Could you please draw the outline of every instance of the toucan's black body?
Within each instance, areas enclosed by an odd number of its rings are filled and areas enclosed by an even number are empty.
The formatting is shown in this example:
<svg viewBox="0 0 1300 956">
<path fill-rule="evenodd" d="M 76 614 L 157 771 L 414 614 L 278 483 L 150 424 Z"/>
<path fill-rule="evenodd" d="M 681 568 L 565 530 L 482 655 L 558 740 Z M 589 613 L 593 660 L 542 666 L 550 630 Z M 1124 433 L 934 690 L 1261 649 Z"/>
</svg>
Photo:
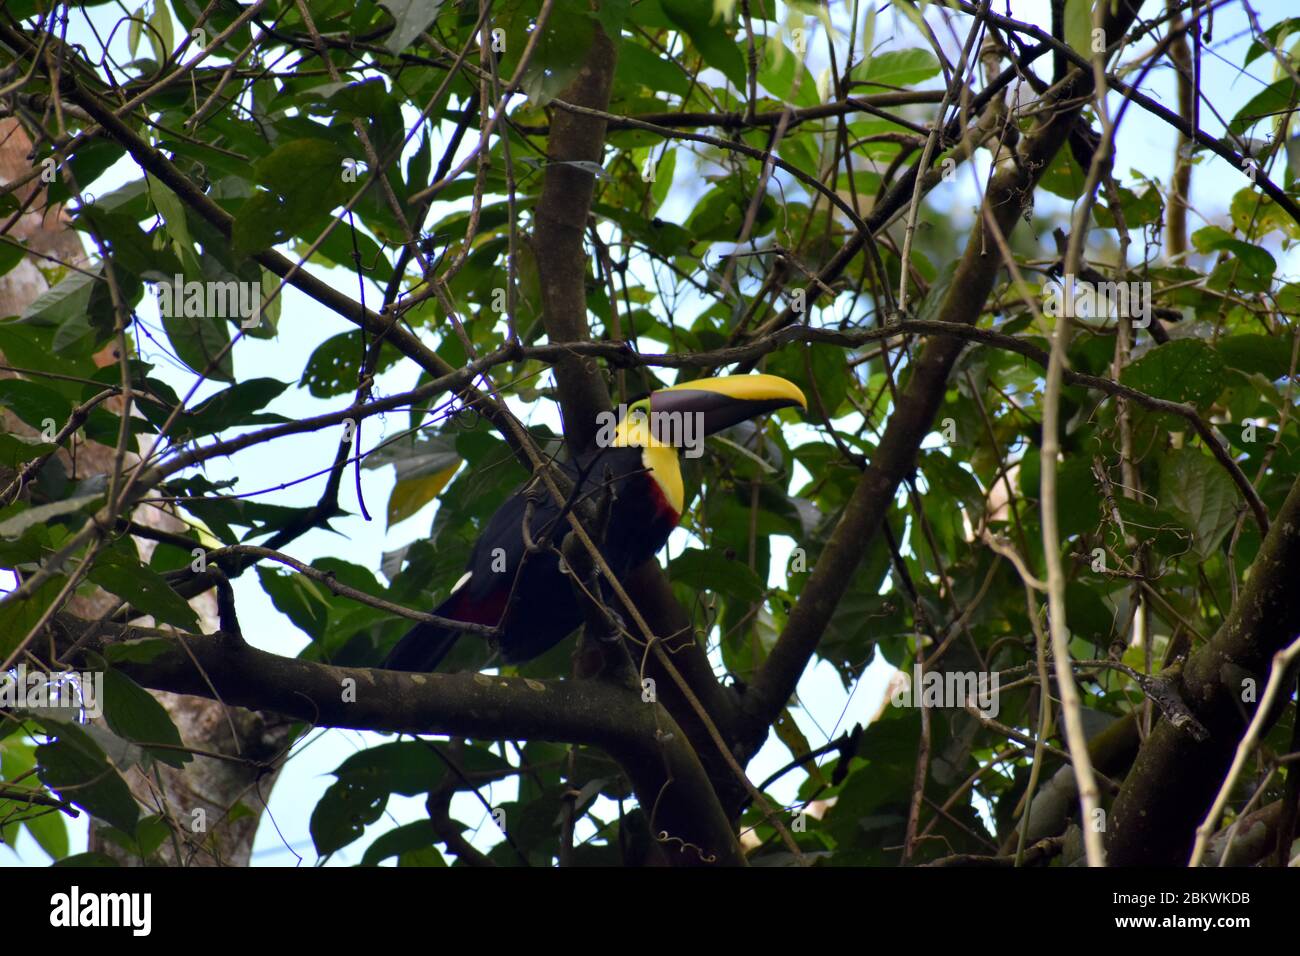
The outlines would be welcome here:
<svg viewBox="0 0 1300 956">
<path fill-rule="evenodd" d="M 761 374 L 728 376 L 693 381 L 657 391 L 636 404 L 616 427 L 596 438 L 599 448 L 560 465 L 577 490 L 576 498 L 592 501 L 606 516 L 600 553 L 619 580 L 661 550 L 684 508 L 684 489 L 675 435 L 687 446 L 703 450 L 702 437 L 761 414 L 792 406 L 807 407 L 799 388 L 779 377 Z M 434 613 L 444 618 L 502 628 L 497 638 L 503 659 L 511 664 L 539 656 L 581 625 L 585 614 L 570 577 L 561 572 L 557 549 L 569 528 L 567 518 L 548 492 L 530 494 L 527 486 L 513 494 L 492 517 L 473 548 L 466 574 Z M 438 666 L 462 632 L 421 622 L 398 642 L 382 666 L 394 670 L 431 671 Z M 530 499 L 533 507 L 528 534 L 535 544 L 547 538 L 547 546 L 527 554 L 522 527 Z M 688 422 L 690 431 L 673 431 L 673 426 Z"/>
<path fill-rule="evenodd" d="M 570 578 L 561 572 L 556 551 L 568 528 L 568 521 L 548 493 L 535 494 L 529 536 L 537 543 L 546 535 L 550 546 L 531 553 L 519 568 L 525 552 L 522 530 L 528 496 L 526 486 L 510 497 L 493 515 L 473 548 L 468 564 L 469 578 L 432 612 L 439 616 L 493 626 L 498 624 L 514 590 L 513 607 L 498 638 L 503 659 L 508 663 L 528 660 L 545 652 L 581 625 L 584 615 Z M 599 502 L 608 481 L 612 495 L 601 553 L 613 573 L 620 579 L 663 547 L 679 518 L 646 471 L 639 447 L 606 448 L 559 466 L 587 500 Z M 435 669 L 463 632 L 420 622 L 397 643 L 383 666 L 390 669 L 425 672 Z"/>
</svg>

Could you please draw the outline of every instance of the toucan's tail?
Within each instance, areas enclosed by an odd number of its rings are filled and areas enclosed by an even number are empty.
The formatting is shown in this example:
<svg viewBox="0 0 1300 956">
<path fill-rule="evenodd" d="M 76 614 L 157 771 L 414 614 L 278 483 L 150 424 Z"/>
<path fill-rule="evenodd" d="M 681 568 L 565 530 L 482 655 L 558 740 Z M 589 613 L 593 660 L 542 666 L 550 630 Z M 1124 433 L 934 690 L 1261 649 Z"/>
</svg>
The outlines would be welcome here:
<svg viewBox="0 0 1300 956">
<path fill-rule="evenodd" d="M 386 669 L 413 672 L 432 672 L 438 667 L 464 632 L 421 621 L 408 631 L 395 645 L 381 666 Z M 472 575 L 468 572 L 455 584 L 449 596 L 431 612 L 445 619 L 494 626 L 501 618 L 509 588 L 499 586 L 484 598 L 476 600 L 471 595 L 469 585 Z"/>
<path fill-rule="evenodd" d="M 381 666 L 386 669 L 413 672 L 433 672 L 449 652 L 463 632 L 440 627 L 428 622 L 420 622 L 404 635 L 392 649 Z"/>
</svg>

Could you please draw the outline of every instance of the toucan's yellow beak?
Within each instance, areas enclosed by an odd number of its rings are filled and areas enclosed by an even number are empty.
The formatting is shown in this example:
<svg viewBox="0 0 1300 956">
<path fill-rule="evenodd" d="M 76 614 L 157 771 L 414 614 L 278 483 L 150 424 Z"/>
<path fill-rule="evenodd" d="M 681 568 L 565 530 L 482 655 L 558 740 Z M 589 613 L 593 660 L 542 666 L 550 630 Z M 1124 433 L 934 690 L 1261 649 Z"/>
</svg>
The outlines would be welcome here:
<svg viewBox="0 0 1300 956">
<path fill-rule="evenodd" d="M 695 380 L 655 392 L 650 397 L 651 412 L 676 412 L 701 415 L 705 434 L 710 434 L 745 420 L 783 408 L 797 406 L 806 410 L 807 402 L 801 390 L 790 381 L 774 375 L 755 374 L 725 376 Z"/>
<path fill-rule="evenodd" d="M 692 381 L 654 392 L 649 398 L 636 403 L 618 426 L 613 444 L 617 446 L 662 447 L 682 447 L 684 442 L 702 441 L 703 437 L 749 419 L 786 407 L 807 408 L 806 400 L 800 389 L 791 382 L 774 375 L 758 374 L 725 376 Z"/>
<path fill-rule="evenodd" d="M 780 402 L 780 408 L 795 405 L 807 409 L 806 397 L 795 384 L 778 376 L 766 374 L 732 375 L 700 379 L 672 386 L 654 393 L 651 402 L 657 406 L 659 398 L 691 391 L 716 393 L 738 403 L 769 403 Z"/>
</svg>

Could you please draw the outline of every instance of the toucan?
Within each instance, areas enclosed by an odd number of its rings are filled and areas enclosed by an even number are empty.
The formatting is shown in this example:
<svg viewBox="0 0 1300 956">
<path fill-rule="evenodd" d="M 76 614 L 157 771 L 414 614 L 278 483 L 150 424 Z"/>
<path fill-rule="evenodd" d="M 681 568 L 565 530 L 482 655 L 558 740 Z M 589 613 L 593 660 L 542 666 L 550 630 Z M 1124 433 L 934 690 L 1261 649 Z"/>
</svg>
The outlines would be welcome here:
<svg viewBox="0 0 1300 956">
<path fill-rule="evenodd" d="M 570 580 L 562 570 L 558 547 L 568 528 L 565 511 L 571 502 L 587 495 L 604 503 L 600 552 L 619 580 L 660 551 L 682 516 L 685 495 L 678 449 L 686 445 L 689 454 L 702 448 L 703 436 L 784 407 L 808 408 L 803 394 L 795 384 L 774 375 L 754 374 L 699 379 L 657 391 L 630 406 L 621 419 L 601 426 L 592 449 L 558 465 L 575 489 L 564 506 L 536 487 L 536 478 L 514 493 L 492 516 L 471 551 L 466 571 L 434 613 L 438 616 L 498 628 L 496 640 L 503 661 L 516 664 L 540 656 L 584 623 L 584 610 Z M 463 632 L 421 621 L 397 642 L 382 665 L 389 670 L 433 672 Z M 528 552 L 522 528 L 527 515 L 533 550 Z"/>
</svg>

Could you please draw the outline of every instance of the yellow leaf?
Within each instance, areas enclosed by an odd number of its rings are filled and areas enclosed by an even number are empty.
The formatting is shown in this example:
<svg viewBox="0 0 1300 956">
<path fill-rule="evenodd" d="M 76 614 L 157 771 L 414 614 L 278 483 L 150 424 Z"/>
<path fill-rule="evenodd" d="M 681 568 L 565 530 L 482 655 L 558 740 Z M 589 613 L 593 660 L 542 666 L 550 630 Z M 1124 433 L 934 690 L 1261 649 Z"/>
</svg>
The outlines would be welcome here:
<svg viewBox="0 0 1300 956">
<path fill-rule="evenodd" d="M 458 461 L 448 467 L 435 473 L 417 478 L 402 480 L 396 483 L 390 496 L 387 509 L 387 519 L 389 527 L 413 515 L 429 502 L 435 499 L 456 473 L 462 463 Z"/>
<path fill-rule="evenodd" d="M 811 748 L 806 738 L 795 722 L 793 716 L 788 709 L 784 709 L 777 721 L 774 728 L 777 736 L 795 758 L 802 758 L 810 752 Z M 815 761 L 809 761 L 804 766 L 805 771 L 815 780 L 818 785 L 825 786 L 827 783 Z"/>
</svg>

